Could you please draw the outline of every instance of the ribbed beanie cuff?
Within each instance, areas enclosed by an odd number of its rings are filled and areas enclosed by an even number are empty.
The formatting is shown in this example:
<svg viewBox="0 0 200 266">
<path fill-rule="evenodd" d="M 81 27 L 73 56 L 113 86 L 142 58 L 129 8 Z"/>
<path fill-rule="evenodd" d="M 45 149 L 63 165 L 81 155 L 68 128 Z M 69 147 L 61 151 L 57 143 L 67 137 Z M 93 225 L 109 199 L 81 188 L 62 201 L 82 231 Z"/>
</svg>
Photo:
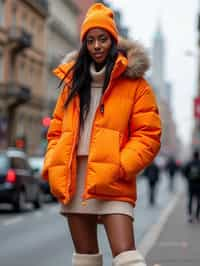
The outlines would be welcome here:
<svg viewBox="0 0 200 266">
<path fill-rule="evenodd" d="M 98 253 L 99 254 L 82 254 L 74 253 L 72 259 L 72 265 L 75 266 L 102 266 L 103 264 L 102 254 Z"/>
<path fill-rule="evenodd" d="M 135 250 L 129 250 L 131 251 L 126 251 L 121 253 L 114 258 L 113 261 L 113 266 L 147 266 L 145 262 L 144 258 L 140 253 L 139 251 Z"/>
</svg>

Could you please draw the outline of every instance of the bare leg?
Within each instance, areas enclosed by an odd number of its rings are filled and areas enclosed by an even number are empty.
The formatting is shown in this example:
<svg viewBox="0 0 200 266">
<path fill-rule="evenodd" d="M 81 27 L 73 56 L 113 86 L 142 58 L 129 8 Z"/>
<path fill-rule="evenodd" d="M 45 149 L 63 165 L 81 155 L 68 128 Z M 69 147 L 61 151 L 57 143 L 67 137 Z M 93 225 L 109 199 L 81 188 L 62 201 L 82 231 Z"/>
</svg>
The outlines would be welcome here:
<svg viewBox="0 0 200 266">
<path fill-rule="evenodd" d="M 68 222 L 71 233 L 72 238 L 76 253 L 83 254 L 96 254 L 99 252 L 97 236 L 97 216 L 95 215 L 79 214 L 68 214 L 67 217 Z"/>
<path fill-rule="evenodd" d="M 132 250 L 136 250 L 135 245 L 134 232 L 132 220 L 128 215 L 116 214 L 110 214 L 108 215 L 104 215 L 103 214 L 102 219 L 107 235 L 109 241 L 113 256 L 114 257 L 121 253 L 125 251 Z"/>
</svg>

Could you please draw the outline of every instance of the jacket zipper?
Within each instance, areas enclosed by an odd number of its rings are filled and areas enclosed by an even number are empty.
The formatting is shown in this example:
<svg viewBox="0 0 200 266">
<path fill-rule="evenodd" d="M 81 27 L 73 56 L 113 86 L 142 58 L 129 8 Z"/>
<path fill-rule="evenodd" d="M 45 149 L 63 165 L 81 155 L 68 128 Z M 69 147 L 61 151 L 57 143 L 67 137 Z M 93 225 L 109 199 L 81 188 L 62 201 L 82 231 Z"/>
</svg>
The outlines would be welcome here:
<svg viewBox="0 0 200 266">
<path fill-rule="evenodd" d="M 111 78 L 107 88 L 102 96 L 99 104 L 96 110 L 92 124 L 92 128 L 90 137 L 89 148 L 88 154 L 89 156 L 91 146 L 91 142 L 93 135 L 94 125 L 94 121 L 95 121 L 98 110 L 100 110 L 100 111 L 103 116 L 104 112 L 104 103 L 105 97 L 110 89 L 111 85 Z M 86 202 L 87 198 L 86 200 L 85 192 L 87 185 L 87 177 L 86 179 L 88 172 L 88 164 L 87 162 L 87 167 L 85 181 L 84 190 L 84 194 L 82 196 L 82 203 L 80 203 L 84 206 L 87 205 Z"/>
</svg>

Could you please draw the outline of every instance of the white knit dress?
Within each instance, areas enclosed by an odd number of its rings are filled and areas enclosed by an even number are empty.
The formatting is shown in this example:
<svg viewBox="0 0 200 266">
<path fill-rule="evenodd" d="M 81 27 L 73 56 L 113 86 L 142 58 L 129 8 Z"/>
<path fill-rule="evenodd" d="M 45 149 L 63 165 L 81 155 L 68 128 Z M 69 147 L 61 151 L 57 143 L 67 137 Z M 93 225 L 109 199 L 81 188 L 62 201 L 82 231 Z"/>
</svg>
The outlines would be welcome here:
<svg viewBox="0 0 200 266">
<path fill-rule="evenodd" d="M 91 98 L 90 109 L 84 125 L 84 129 L 81 129 L 77 152 L 77 183 L 76 192 L 73 198 L 67 205 L 61 204 L 61 208 L 60 213 L 66 215 L 69 213 L 92 214 L 100 215 L 107 214 L 124 214 L 129 216 L 133 219 L 133 207 L 130 203 L 121 201 L 113 201 L 94 199 L 90 199 L 86 201 L 86 204 L 82 205 L 82 196 L 84 189 L 85 174 L 87 166 L 88 154 L 91 130 L 94 117 L 95 113 L 100 101 L 101 95 L 105 74 L 105 66 L 100 72 L 96 72 L 93 63 L 90 68 L 90 72 L 92 77 L 91 90 Z"/>
</svg>

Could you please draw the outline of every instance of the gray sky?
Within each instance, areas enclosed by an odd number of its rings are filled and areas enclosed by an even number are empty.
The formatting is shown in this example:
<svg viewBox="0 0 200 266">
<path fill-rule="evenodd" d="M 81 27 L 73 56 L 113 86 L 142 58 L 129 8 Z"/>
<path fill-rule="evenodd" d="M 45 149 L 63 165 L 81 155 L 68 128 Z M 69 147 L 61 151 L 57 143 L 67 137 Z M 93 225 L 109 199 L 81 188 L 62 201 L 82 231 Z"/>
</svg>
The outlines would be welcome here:
<svg viewBox="0 0 200 266">
<path fill-rule="evenodd" d="M 131 38 L 141 41 L 147 48 L 151 46 L 153 37 L 159 20 L 161 23 L 163 32 L 166 43 L 166 79 L 173 83 L 172 99 L 173 113 L 174 119 L 177 125 L 178 134 L 185 143 L 188 143 L 190 139 L 193 126 L 193 98 L 195 97 L 197 88 L 197 72 L 196 68 L 197 64 L 197 13 L 200 6 L 197 0 L 153 0 L 149 1 L 145 0 L 107 0 L 107 2 L 111 4 L 112 7 L 118 8 L 122 11 L 123 19 L 123 24 L 129 26 Z M 192 52 L 192 56 L 187 56 L 186 53 L 188 50 Z"/>
</svg>

